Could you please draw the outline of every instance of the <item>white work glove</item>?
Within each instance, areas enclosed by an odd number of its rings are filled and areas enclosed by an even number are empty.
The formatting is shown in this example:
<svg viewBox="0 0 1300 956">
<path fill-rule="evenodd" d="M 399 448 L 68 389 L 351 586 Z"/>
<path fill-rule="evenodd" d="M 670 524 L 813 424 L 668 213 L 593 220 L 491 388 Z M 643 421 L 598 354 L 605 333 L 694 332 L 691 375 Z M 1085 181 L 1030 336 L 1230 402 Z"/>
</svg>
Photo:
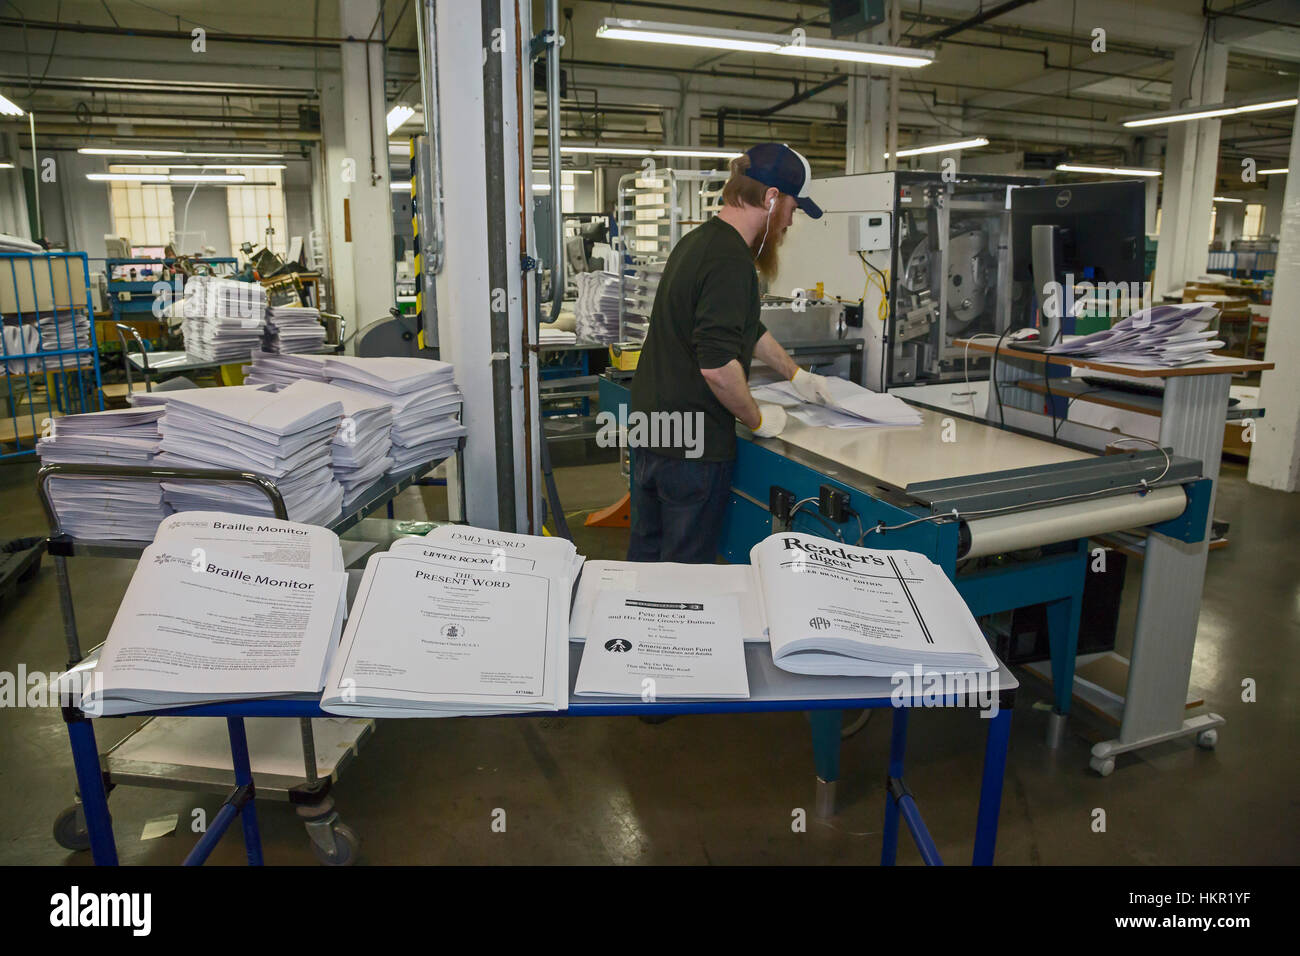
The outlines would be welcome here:
<svg viewBox="0 0 1300 956">
<path fill-rule="evenodd" d="M 753 429 L 753 436 L 761 438 L 775 437 L 780 434 L 786 426 L 787 418 L 785 410 L 780 405 L 766 404 L 759 404 L 760 422 L 757 428 Z"/>
<path fill-rule="evenodd" d="M 799 368 L 791 380 L 792 385 L 798 395 L 806 402 L 823 405 L 833 404 L 833 399 L 827 385 L 826 377 Z"/>
</svg>

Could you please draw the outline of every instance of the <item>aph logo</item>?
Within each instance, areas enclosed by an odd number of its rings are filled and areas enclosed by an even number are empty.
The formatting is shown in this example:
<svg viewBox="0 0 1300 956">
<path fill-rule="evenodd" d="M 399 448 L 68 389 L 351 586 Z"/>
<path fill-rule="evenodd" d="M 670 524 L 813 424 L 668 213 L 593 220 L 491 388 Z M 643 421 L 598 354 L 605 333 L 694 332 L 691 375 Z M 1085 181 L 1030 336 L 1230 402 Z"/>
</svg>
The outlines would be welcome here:
<svg viewBox="0 0 1300 956">
<path fill-rule="evenodd" d="M 809 626 L 817 630 L 824 630 L 830 627 L 830 620 L 820 616 L 815 616 L 809 620 Z"/>
</svg>

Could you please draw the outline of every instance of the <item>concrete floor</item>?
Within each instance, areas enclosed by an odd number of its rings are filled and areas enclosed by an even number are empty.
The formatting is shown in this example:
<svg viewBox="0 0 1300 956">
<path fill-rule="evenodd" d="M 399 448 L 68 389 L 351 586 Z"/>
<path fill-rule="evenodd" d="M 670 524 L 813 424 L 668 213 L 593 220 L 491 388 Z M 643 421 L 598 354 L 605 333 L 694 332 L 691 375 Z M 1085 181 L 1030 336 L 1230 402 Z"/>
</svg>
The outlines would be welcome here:
<svg viewBox="0 0 1300 956">
<path fill-rule="evenodd" d="M 799 713 L 679 718 L 655 727 L 631 718 L 383 721 L 334 790 L 342 818 L 361 835 L 361 862 L 370 864 L 787 863 L 874 863 L 879 858 L 889 714 L 879 711 L 862 731 L 844 743 L 839 815 L 826 823 L 814 820 L 811 746 L 805 717 Z M 1193 675 L 1211 709 L 1228 719 L 1213 753 L 1182 740 L 1121 758 L 1113 776 L 1102 780 L 1086 766 L 1090 744 L 1114 735 L 1107 727 L 1076 716 L 1064 747 L 1054 753 L 1043 746 L 1046 717 L 1033 684 L 1017 700 L 997 855 L 1002 864 L 1295 864 L 1299 859 L 1296 672 L 1300 632 L 1300 584 L 1294 543 L 1300 536 L 1300 498 L 1247 485 L 1244 466 L 1226 463 L 1217 512 L 1232 523 L 1230 548 L 1211 554 Z M 73 797 L 73 776 L 65 729 L 57 709 L 9 708 L 0 718 L 0 864 L 89 864 L 89 853 L 67 853 L 50 838 L 51 820 Z M 971 851 L 985 725 L 971 712 L 924 711 L 911 719 L 907 778 L 945 861 L 966 862 Z M 187 826 L 195 807 L 215 814 L 220 797 L 122 786 L 110 796 L 120 856 L 125 863 L 178 863 L 193 843 Z M 0 669 L 58 670 L 65 656 L 53 571 L 48 558 L 34 584 L 0 611 Z M 623 556 L 627 532 L 582 528 L 583 513 L 614 500 L 625 487 L 612 463 L 580 465 L 582 449 L 571 445 L 557 454 L 557 480 L 581 551 L 593 558 Z M 81 558 L 69 562 L 84 647 L 102 640 L 132 571 L 131 561 Z M 1 538 L 42 534 L 45 525 L 33 490 L 34 464 L 0 464 Z M 282 864 L 313 862 L 304 831 L 286 804 L 268 803 L 259 811 L 267 861 Z M 398 517 L 444 517 L 446 500 L 438 489 L 412 489 L 399 498 Z M 177 813 L 183 829 L 175 836 L 141 840 L 147 820 Z M 242 863 L 240 840 L 232 833 L 215 851 L 213 863 Z M 126 721 L 97 721 L 102 750 L 130 726 Z M 1138 579 L 1131 568 L 1123 620 L 1131 627 Z M 1258 702 L 1242 703 L 1240 686 L 1248 676 L 1258 685 Z M 791 832 L 792 810 L 808 810 L 807 833 Z M 1095 807 L 1107 811 L 1106 832 L 1092 831 Z M 920 859 L 904 835 L 899 861 Z M 506 833 L 492 831 L 496 809 L 506 812 Z"/>
</svg>

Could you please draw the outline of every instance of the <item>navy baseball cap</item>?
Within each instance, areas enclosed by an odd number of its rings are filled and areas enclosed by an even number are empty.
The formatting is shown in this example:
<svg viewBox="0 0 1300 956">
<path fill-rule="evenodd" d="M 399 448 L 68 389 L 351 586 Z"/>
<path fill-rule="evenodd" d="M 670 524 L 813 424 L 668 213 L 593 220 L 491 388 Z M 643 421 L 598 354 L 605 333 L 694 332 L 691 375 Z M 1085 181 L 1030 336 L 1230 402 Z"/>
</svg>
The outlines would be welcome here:
<svg viewBox="0 0 1300 956">
<path fill-rule="evenodd" d="M 787 145 L 780 143 L 761 143 L 746 151 L 750 164 L 744 174 L 763 184 L 795 198 L 797 206 L 810 217 L 816 219 L 823 215 L 821 208 L 815 204 L 809 195 L 808 188 L 811 178 L 811 169 L 805 157 Z"/>
</svg>

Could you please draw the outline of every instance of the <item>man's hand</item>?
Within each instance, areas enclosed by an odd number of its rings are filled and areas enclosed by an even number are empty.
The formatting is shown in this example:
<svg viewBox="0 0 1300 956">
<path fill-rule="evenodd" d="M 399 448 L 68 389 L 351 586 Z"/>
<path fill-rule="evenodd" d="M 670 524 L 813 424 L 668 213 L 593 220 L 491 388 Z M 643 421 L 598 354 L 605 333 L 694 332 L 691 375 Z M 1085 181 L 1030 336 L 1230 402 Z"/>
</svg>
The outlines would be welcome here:
<svg viewBox="0 0 1300 956">
<path fill-rule="evenodd" d="M 782 432 L 787 422 L 787 416 L 785 411 L 781 406 L 772 404 L 759 404 L 759 410 L 760 414 L 759 425 L 752 430 L 755 437 L 764 438 L 775 437 Z"/>
<path fill-rule="evenodd" d="M 825 405 L 833 404 L 834 400 L 831 394 L 825 377 L 799 368 L 794 374 L 790 381 L 795 390 L 804 401 L 811 403 Z"/>
</svg>

